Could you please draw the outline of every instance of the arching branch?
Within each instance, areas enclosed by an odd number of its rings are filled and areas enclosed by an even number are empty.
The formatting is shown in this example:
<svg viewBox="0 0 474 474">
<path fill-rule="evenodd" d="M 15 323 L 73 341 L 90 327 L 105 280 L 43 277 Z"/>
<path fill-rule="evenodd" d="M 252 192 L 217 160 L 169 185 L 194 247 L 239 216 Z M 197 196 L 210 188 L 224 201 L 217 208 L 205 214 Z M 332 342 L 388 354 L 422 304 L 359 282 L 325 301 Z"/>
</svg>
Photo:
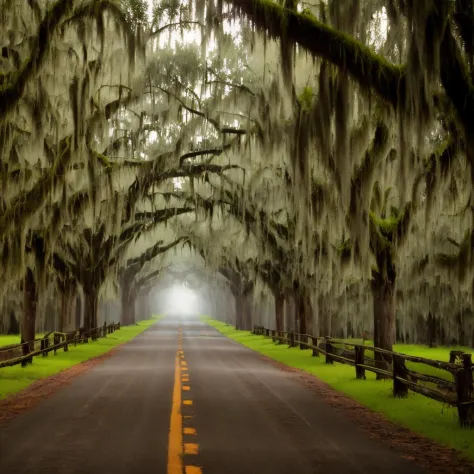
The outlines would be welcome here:
<svg viewBox="0 0 474 474">
<path fill-rule="evenodd" d="M 319 21 L 311 15 L 294 11 L 283 7 L 275 2 L 264 0 L 224 0 L 235 6 L 239 12 L 244 13 L 261 29 L 273 37 L 280 38 L 283 42 L 286 38 L 295 42 L 314 55 L 325 59 L 351 75 L 361 86 L 367 90 L 373 89 L 378 95 L 394 107 L 403 104 L 406 87 L 406 67 L 392 64 L 382 57 L 376 54 L 368 47 L 344 33 L 330 27 Z"/>
<path fill-rule="evenodd" d="M 121 10 L 115 2 L 108 0 L 94 0 L 75 11 L 72 18 L 67 18 L 73 11 L 74 2 L 70 0 L 58 0 L 46 13 L 38 28 L 37 34 L 34 38 L 31 51 L 28 59 L 14 76 L 2 79 L 6 84 L 0 88 L 0 124 L 4 121 L 6 116 L 11 112 L 23 96 L 27 84 L 41 67 L 47 52 L 53 36 L 64 21 L 78 20 L 87 17 L 100 15 L 105 11 L 110 10 L 114 12 L 114 16 L 123 18 Z"/>
<path fill-rule="evenodd" d="M 162 241 L 157 242 L 154 246 L 146 250 L 143 254 L 138 257 L 127 260 L 127 267 L 132 266 L 139 264 L 140 268 L 144 266 L 144 264 L 150 261 L 160 254 L 164 253 L 174 247 L 178 245 L 179 243 L 187 241 L 189 239 L 186 237 L 181 237 L 170 243 L 171 244 L 163 245 Z"/>
</svg>

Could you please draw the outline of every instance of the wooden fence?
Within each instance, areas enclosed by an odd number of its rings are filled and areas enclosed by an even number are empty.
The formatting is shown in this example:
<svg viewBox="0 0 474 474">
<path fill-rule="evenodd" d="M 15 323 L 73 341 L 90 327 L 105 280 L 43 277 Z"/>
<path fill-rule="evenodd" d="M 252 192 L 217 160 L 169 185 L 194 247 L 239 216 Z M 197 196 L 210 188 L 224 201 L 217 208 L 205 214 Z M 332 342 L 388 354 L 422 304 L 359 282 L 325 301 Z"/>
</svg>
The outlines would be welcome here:
<svg viewBox="0 0 474 474">
<path fill-rule="evenodd" d="M 116 330 L 120 329 L 120 323 L 114 323 L 107 325 L 105 322 L 104 325 L 90 330 L 90 332 L 86 332 L 83 328 L 64 333 L 58 332 L 52 332 L 47 334 L 43 337 L 25 343 L 0 347 L 0 368 L 13 366 L 20 364 L 24 367 L 28 364 L 32 363 L 34 357 L 38 356 L 47 357 L 49 352 L 53 351 L 55 356 L 58 349 L 63 349 L 66 353 L 71 345 L 75 346 L 79 343 L 88 343 L 90 338 L 93 341 L 112 333 Z"/>
<path fill-rule="evenodd" d="M 369 371 L 377 374 L 379 378 L 393 379 L 393 396 L 398 397 L 407 397 L 409 390 L 449 405 L 457 407 L 460 424 L 464 427 L 474 427 L 474 403 L 473 370 L 472 355 L 458 351 L 450 351 L 450 362 L 440 361 L 398 353 L 366 345 L 353 343 L 329 337 L 317 337 L 306 334 L 278 331 L 258 326 L 254 326 L 253 334 L 271 337 L 276 342 L 284 343 L 291 347 L 298 346 L 302 349 L 312 349 L 314 356 L 324 355 L 326 364 L 333 364 L 334 361 L 354 366 L 356 378 L 365 380 L 365 372 Z M 430 367 L 433 374 L 426 374 L 413 370 L 421 364 Z M 368 356 L 369 352 L 373 352 L 373 357 Z"/>
</svg>

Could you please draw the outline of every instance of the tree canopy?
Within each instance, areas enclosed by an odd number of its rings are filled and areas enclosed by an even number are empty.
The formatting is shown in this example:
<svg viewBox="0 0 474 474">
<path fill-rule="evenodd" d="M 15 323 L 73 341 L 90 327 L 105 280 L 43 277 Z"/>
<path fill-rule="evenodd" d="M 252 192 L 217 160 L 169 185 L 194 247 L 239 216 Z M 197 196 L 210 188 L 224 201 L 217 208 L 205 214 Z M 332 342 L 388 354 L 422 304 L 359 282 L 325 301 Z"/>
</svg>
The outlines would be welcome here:
<svg viewBox="0 0 474 474">
<path fill-rule="evenodd" d="M 264 299 L 274 310 L 272 325 L 322 335 L 359 335 L 366 330 L 373 331 L 376 345 L 389 349 L 397 338 L 426 342 L 434 323 L 439 342 L 473 343 L 473 234 L 474 128 L 474 3 L 470 0 L 443 2 L 432 0 L 316 0 L 312 3 L 293 0 L 70 0 L 14 2 L 1 0 L 0 115 L 0 263 L 4 276 L 0 297 L 4 327 L 9 324 L 11 310 L 27 313 L 21 294 L 33 285 L 40 306 L 82 293 L 86 303 L 84 326 L 94 327 L 100 298 L 120 296 L 124 321 L 134 322 L 136 295 L 151 290 L 164 271 L 162 255 L 172 251 L 167 266 L 178 260 L 190 261 L 190 272 L 215 283 L 217 271 L 227 281 L 235 299 L 238 325 L 249 325 L 258 317 L 251 304 Z"/>
</svg>

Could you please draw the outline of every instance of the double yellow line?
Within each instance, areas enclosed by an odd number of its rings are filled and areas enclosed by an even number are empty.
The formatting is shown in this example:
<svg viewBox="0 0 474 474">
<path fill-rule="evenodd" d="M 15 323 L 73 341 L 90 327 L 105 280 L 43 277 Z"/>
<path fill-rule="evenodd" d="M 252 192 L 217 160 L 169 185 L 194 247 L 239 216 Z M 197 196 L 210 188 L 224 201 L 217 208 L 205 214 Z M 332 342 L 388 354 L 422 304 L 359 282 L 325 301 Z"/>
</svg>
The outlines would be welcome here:
<svg viewBox="0 0 474 474">
<path fill-rule="evenodd" d="M 187 465 L 184 461 L 184 455 L 197 455 L 199 451 L 199 445 L 196 443 L 189 443 L 183 441 L 184 436 L 195 436 L 197 433 L 195 429 L 191 427 L 183 427 L 183 418 L 182 407 L 188 407 L 192 406 L 192 399 L 189 398 L 183 399 L 182 392 L 190 392 L 188 368 L 184 357 L 184 353 L 182 343 L 182 328 L 178 329 L 178 349 L 175 361 L 175 368 L 174 383 L 170 424 L 168 447 L 168 459 L 167 474 L 202 474 L 202 468 L 192 465 Z M 191 416 L 187 415 L 184 419 L 191 419 Z"/>
</svg>

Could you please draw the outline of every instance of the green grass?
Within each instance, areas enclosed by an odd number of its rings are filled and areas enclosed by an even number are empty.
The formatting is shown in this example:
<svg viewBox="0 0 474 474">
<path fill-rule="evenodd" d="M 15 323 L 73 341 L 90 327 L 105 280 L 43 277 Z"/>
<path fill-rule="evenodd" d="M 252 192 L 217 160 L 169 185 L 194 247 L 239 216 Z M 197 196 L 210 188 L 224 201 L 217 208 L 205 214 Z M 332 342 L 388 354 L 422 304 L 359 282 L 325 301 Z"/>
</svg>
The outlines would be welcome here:
<svg viewBox="0 0 474 474">
<path fill-rule="evenodd" d="M 393 350 L 400 353 L 444 362 L 449 362 L 451 350 L 461 351 L 470 353 L 474 352 L 472 348 L 460 346 L 430 348 L 427 346 L 411 344 L 395 344 Z M 454 377 L 450 372 L 423 364 L 411 362 L 407 362 L 406 365 L 409 370 L 415 371 L 425 375 L 434 376 L 449 381 L 454 382 Z M 363 343 L 361 339 L 348 339 L 347 341 L 351 343 L 359 344 Z M 370 358 L 374 359 L 374 353 L 370 350 L 366 350 L 365 355 Z M 369 346 L 373 346 L 373 341 L 369 341 L 365 340 L 365 345 Z M 342 348 L 342 344 L 335 344 L 335 346 Z M 347 349 L 352 349 L 349 345 Z"/>
<path fill-rule="evenodd" d="M 374 374 L 366 372 L 367 380 L 356 380 L 354 367 L 342 364 L 326 365 L 324 357 L 311 357 L 311 350 L 289 349 L 287 345 L 273 343 L 272 339 L 254 335 L 247 331 L 239 331 L 224 323 L 206 317 L 202 319 L 226 336 L 253 350 L 289 366 L 301 369 L 315 376 L 337 390 L 375 411 L 381 413 L 388 419 L 449 447 L 457 449 L 470 460 L 474 460 L 474 429 L 461 429 L 458 424 L 457 410 L 441 403 L 411 392 L 406 399 L 397 399 L 392 396 L 392 380 L 377 381 Z M 429 349 L 414 345 L 397 345 L 396 350 L 408 354 L 449 361 L 449 348 Z"/>
<path fill-rule="evenodd" d="M 113 348 L 126 342 L 132 339 L 157 322 L 161 317 L 154 317 L 153 319 L 142 321 L 133 326 L 125 326 L 104 338 L 98 339 L 97 341 L 86 344 L 79 344 L 75 347 L 71 345 L 68 352 L 58 349 L 56 357 L 52 351 L 47 357 L 38 356 L 33 358 L 33 363 L 23 368 L 20 364 L 12 367 L 0 368 L 0 399 L 16 393 L 27 387 L 37 380 L 57 373 L 85 361 L 103 354 L 109 351 Z M 16 342 L 3 342 L 12 337 L 20 338 L 18 336 L 0 336 L 0 345 L 11 344 Z"/>
<path fill-rule="evenodd" d="M 21 340 L 21 339 L 20 335 L 16 334 L 17 335 L 0 335 L 0 348 L 4 346 L 11 345 L 20 344 Z M 36 339 L 40 338 L 44 336 L 44 333 L 40 333 L 35 335 Z"/>
</svg>

